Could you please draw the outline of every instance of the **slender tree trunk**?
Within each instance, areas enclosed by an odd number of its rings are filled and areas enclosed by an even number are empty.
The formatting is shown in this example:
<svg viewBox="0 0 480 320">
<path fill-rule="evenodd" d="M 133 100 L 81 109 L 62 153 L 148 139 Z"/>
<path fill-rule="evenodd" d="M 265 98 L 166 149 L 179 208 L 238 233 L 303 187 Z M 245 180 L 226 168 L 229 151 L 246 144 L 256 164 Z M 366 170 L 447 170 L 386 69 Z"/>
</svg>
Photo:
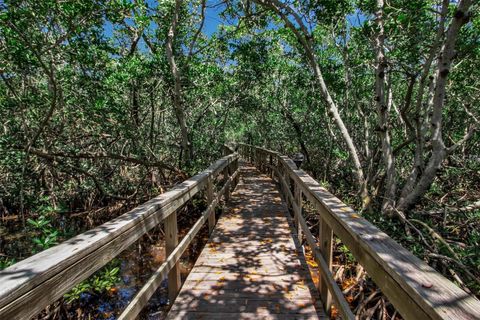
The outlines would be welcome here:
<svg viewBox="0 0 480 320">
<path fill-rule="evenodd" d="M 413 93 L 416 81 L 416 77 L 411 75 L 407 77 L 408 79 L 408 84 L 409 82 L 407 89 L 404 99 L 404 104 L 399 111 L 399 116 L 401 121 L 404 126 L 405 134 L 407 139 L 413 136 L 415 131 L 415 130 L 410 120 L 407 115 L 408 112 L 410 108 L 412 101 Z"/>
<path fill-rule="evenodd" d="M 427 83 L 428 77 L 432 63 L 439 47 L 445 30 L 445 22 L 448 11 L 449 0 L 443 0 L 442 3 L 439 25 L 436 36 L 422 69 L 419 83 L 417 96 L 415 104 L 415 140 L 416 142 L 413 167 L 404 185 L 400 196 L 399 203 L 403 202 L 403 200 L 407 195 L 411 193 L 418 179 L 419 174 L 424 170 L 424 161 L 423 157 L 424 149 L 425 130 L 424 123 L 424 112 L 422 112 L 422 106 L 424 99 L 424 94 Z"/>
<path fill-rule="evenodd" d="M 287 27 L 294 33 L 297 39 L 304 49 L 307 60 L 312 69 L 322 97 L 327 105 L 329 113 L 334 119 L 335 123 L 341 134 L 346 145 L 351 158 L 353 159 L 354 172 L 364 208 L 369 206 L 371 200 L 369 196 L 364 173 L 356 147 L 350 134 L 343 121 L 338 109 L 337 105 L 330 94 L 325 82 L 312 45 L 312 36 L 306 27 L 302 19 L 292 8 L 277 0 L 256 0 L 259 4 L 267 7 L 275 11 L 284 22 Z M 293 16 L 296 26 L 288 17 L 289 15 Z"/>
<path fill-rule="evenodd" d="M 150 93 L 150 123 L 149 142 L 151 151 L 155 150 L 155 144 L 154 140 L 155 132 L 155 99 L 154 90 L 154 86 L 153 84 Z"/>
<path fill-rule="evenodd" d="M 375 38 L 376 64 L 375 69 L 375 98 L 378 117 L 378 132 L 381 144 L 385 169 L 385 187 L 384 200 L 382 206 L 382 212 L 389 212 L 394 206 L 394 202 L 396 190 L 396 179 L 394 158 L 390 139 L 389 128 L 389 109 L 387 106 L 385 90 L 386 62 L 384 46 L 384 38 L 385 40 L 384 29 L 383 14 L 384 0 L 377 0 L 376 19 L 376 23 L 378 28 L 378 32 Z"/>
<path fill-rule="evenodd" d="M 310 163 L 310 156 L 303 137 L 301 125 L 295 120 L 290 110 L 287 110 L 288 107 L 284 107 L 284 114 L 287 119 L 293 127 L 296 134 L 297 140 L 300 145 L 301 149 L 305 156 L 307 164 L 308 163 Z"/>
<path fill-rule="evenodd" d="M 397 207 L 400 212 L 408 209 L 414 205 L 429 189 L 433 181 L 447 154 L 442 135 L 442 115 L 446 90 L 447 80 L 454 54 L 454 50 L 456 42 L 460 29 L 469 20 L 469 9 L 473 0 L 460 0 L 449 28 L 439 56 L 437 60 L 436 83 L 433 99 L 433 107 L 431 121 L 431 134 L 432 152 L 424 171 L 415 186 L 409 194 L 402 198 Z"/>
<path fill-rule="evenodd" d="M 182 98 L 181 77 L 180 71 L 177 66 L 174 51 L 174 43 L 176 30 L 179 22 L 179 17 L 182 4 L 182 0 L 175 0 L 175 9 L 170 27 L 168 32 L 166 46 L 166 53 L 173 78 L 174 84 L 173 99 L 174 111 L 180 128 L 181 138 L 181 146 L 183 159 L 187 165 L 192 160 L 193 152 L 188 130 Z"/>
<path fill-rule="evenodd" d="M 131 86 L 131 90 L 132 106 L 131 113 L 133 121 L 133 123 L 137 126 L 141 125 L 140 124 L 140 119 L 139 115 L 140 111 L 139 92 L 138 84 L 136 80 L 133 80 Z"/>
</svg>

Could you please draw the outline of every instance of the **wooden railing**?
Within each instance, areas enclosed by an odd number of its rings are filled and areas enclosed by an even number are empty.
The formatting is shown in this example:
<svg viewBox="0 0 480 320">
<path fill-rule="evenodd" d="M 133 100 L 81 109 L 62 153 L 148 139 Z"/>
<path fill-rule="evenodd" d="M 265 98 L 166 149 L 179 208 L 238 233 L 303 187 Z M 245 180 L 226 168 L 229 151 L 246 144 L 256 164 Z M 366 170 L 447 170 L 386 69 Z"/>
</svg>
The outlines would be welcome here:
<svg viewBox="0 0 480 320">
<path fill-rule="evenodd" d="M 321 277 L 318 289 L 326 310 L 330 309 L 333 301 L 343 319 L 355 319 L 348 304 L 332 275 L 332 242 L 334 234 L 346 245 L 352 254 L 404 318 L 409 319 L 480 319 L 480 302 L 474 297 L 468 294 L 412 254 L 325 189 L 303 170 L 299 170 L 291 159 L 276 152 L 244 144 L 239 144 L 239 153 L 245 159 L 253 163 L 260 171 L 270 174 L 277 179 L 283 196 L 294 214 L 294 219 L 299 235 L 303 234 L 312 251 L 320 270 Z M 302 214 L 303 195 L 317 209 L 319 221 L 319 230 L 318 240 L 310 231 Z"/>
<path fill-rule="evenodd" d="M 167 274 L 169 295 L 172 302 L 180 289 L 179 259 L 207 219 L 210 232 L 215 224 L 215 209 L 222 197 L 228 199 L 231 189 L 237 184 L 238 170 L 238 154 L 232 153 L 215 162 L 207 169 L 155 198 L 132 210 L 100 226 L 72 238 L 58 245 L 26 259 L 0 272 L 0 319 L 28 319 L 36 315 L 47 306 L 60 298 L 74 286 L 87 278 L 154 227 L 163 222 L 166 236 L 166 260 L 151 277 L 122 314 L 120 319 L 132 319 L 141 311 Z M 184 238 L 178 244 L 177 223 L 177 210 L 199 192 L 205 188 L 208 207 Z M 222 170 L 224 175 L 223 186 L 218 186 L 219 192 L 214 191 L 214 181 Z M 233 151 L 226 146 L 223 153 L 228 153 Z"/>
</svg>

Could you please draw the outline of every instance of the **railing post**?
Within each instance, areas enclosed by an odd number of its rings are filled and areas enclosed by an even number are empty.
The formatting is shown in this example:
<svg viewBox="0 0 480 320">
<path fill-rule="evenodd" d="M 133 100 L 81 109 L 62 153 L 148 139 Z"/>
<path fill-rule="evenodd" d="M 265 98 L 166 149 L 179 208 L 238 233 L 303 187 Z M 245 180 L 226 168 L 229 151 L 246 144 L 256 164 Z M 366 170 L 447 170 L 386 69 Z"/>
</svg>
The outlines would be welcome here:
<svg viewBox="0 0 480 320">
<path fill-rule="evenodd" d="M 262 150 L 258 150 L 258 167 L 261 173 L 262 171 L 263 173 L 263 160 L 262 162 L 263 156 L 263 152 Z"/>
<path fill-rule="evenodd" d="M 214 198 L 213 181 L 213 177 L 209 175 L 207 182 L 206 190 L 207 202 L 207 206 L 210 206 L 213 202 Z M 209 234 L 211 234 L 212 233 L 215 226 L 215 206 L 214 208 L 213 206 L 212 211 L 208 217 Z M 225 192 L 228 193 L 228 191 Z"/>
<path fill-rule="evenodd" d="M 178 244 L 177 212 L 175 211 L 167 217 L 164 221 L 164 228 L 166 240 L 166 256 L 168 257 L 174 250 Z M 168 277 L 168 295 L 171 306 L 172 305 L 178 293 L 181 286 L 180 271 L 179 261 L 178 261 L 169 272 Z"/>
<path fill-rule="evenodd" d="M 237 174 L 233 180 L 233 183 L 232 190 L 234 190 L 238 183 L 238 181 L 240 176 L 241 175 L 237 173 Z M 238 159 L 234 159 L 236 160 L 233 163 L 233 170 L 232 174 L 234 174 L 238 169 Z"/>
<path fill-rule="evenodd" d="M 264 173 L 265 171 L 265 162 L 264 160 L 265 156 L 265 152 L 262 150 L 260 153 L 260 164 L 261 172 Z"/>
<path fill-rule="evenodd" d="M 259 171 L 263 173 L 263 151 L 259 149 L 258 152 L 258 167 Z"/>
<path fill-rule="evenodd" d="M 280 187 L 281 192 L 284 196 L 286 199 L 286 194 L 283 183 L 282 182 L 284 178 L 283 167 L 279 161 L 278 172 L 278 179 Z"/>
<path fill-rule="evenodd" d="M 272 180 L 274 176 L 273 163 L 273 157 L 271 153 L 269 156 L 270 172 L 270 173 Z"/>
<path fill-rule="evenodd" d="M 287 208 L 288 210 L 290 207 L 290 200 L 288 191 L 289 187 L 289 180 L 290 178 L 288 174 L 287 170 L 283 164 L 282 167 L 282 175 L 283 180 L 285 183 L 283 186 L 284 192 Z"/>
<path fill-rule="evenodd" d="M 294 211 L 295 217 L 295 223 L 297 230 L 297 234 L 300 244 L 302 241 L 302 229 L 300 224 L 300 220 L 302 213 L 302 192 L 299 186 L 299 185 L 294 182 L 295 194 L 294 193 L 295 201 L 295 205 L 297 205 L 292 207 L 297 210 L 294 210 Z"/>
<path fill-rule="evenodd" d="M 262 159 L 263 171 L 266 175 L 268 173 L 267 160 L 267 153 L 264 151 Z"/>
<path fill-rule="evenodd" d="M 227 182 L 230 177 L 230 166 L 233 165 L 233 161 L 232 163 L 227 165 L 223 170 L 224 180 L 226 184 Z M 226 202 L 228 201 L 230 197 L 230 193 L 231 189 L 232 186 L 230 185 L 225 191 L 224 198 Z M 233 181 L 232 182 L 233 184 Z"/>
<path fill-rule="evenodd" d="M 255 168 L 256 166 L 257 170 L 260 170 L 259 165 L 259 150 L 257 149 L 255 149 Z"/>
<path fill-rule="evenodd" d="M 318 206 L 319 222 L 319 249 L 323 257 L 327 264 L 330 271 L 332 271 L 332 247 L 333 233 L 330 227 L 322 217 L 325 209 L 320 205 Z M 325 281 L 320 276 L 319 281 L 319 290 L 321 298 L 324 308 L 329 316 L 332 303 L 332 298 L 327 285 Z"/>
</svg>

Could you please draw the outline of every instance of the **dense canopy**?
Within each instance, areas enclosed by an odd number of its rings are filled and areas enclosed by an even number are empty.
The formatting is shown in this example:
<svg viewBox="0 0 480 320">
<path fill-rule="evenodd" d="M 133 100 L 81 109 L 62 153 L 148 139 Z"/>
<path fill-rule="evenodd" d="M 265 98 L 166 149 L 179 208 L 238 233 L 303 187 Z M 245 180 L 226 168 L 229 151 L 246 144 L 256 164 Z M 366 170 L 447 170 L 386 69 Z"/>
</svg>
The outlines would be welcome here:
<svg viewBox="0 0 480 320">
<path fill-rule="evenodd" d="M 125 208 L 145 201 L 205 167 L 220 156 L 223 144 L 247 143 L 289 154 L 302 153 L 306 159 L 301 167 L 348 204 L 474 296 L 480 294 L 480 134 L 480 3 L 475 0 L 224 0 L 64 0 L 7 0 L 0 2 L 0 214 L 7 223 L 0 227 L 0 269 L 26 256 L 6 238 L 18 231 L 26 233 L 42 217 L 65 216 L 68 222 L 71 214 L 123 204 Z M 39 237 L 34 251 L 44 249 L 71 235 L 66 233 L 54 238 Z"/>
</svg>

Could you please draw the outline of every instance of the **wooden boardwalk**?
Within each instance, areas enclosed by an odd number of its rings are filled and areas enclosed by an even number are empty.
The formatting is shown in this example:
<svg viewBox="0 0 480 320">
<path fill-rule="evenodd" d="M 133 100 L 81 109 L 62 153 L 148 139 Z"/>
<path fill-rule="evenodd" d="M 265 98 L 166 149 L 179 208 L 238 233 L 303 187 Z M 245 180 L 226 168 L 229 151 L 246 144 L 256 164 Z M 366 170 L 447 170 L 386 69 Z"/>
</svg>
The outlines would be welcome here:
<svg viewBox="0 0 480 320">
<path fill-rule="evenodd" d="M 163 225 L 166 242 L 166 259 L 150 277 L 122 313 L 118 320 L 135 319 L 168 276 L 169 280 L 168 294 L 172 297 L 178 296 L 168 315 L 170 319 L 310 319 L 326 318 L 320 306 L 333 307 L 342 319 L 355 320 L 355 316 L 332 274 L 333 234 L 338 237 L 404 319 L 457 320 L 480 319 L 480 301 L 444 277 L 404 248 L 324 188 L 313 178 L 295 165 L 291 159 L 277 152 L 240 143 L 235 153 L 229 146 L 224 149 L 225 156 L 212 163 L 207 169 L 175 186 L 170 190 L 101 225 L 10 266 L 0 272 L 0 319 L 20 320 L 33 318 L 103 266 L 155 227 Z M 288 213 L 272 180 L 250 166 L 238 167 L 240 159 L 251 161 L 262 172 L 275 175 L 283 197 L 292 205 L 297 225 L 311 250 L 322 279 L 319 290 L 314 288 Z M 206 222 L 213 234 L 181 289 L 179 265 L 180 259 Z M 177 211 L 203 191 L 208 206 L 181 241 L 178 240 Z M 303 203 L 302 198 L 306 198 L 314 209 L 319 223 L 319 234 L 314 236 L 301 213 Z M 216 226 L 213 213 L 219 202 L 228 199 L 228 208 Z M 237 185 L 236 191 L 230 196 L 230 188 Z M 240 172 L 242 176 L 241 183 L 237 184 Z"/>
<path fill-rule="evenodd" d="M 255 168 L 244 166 L 241 170 L 241 180 L 231 197 L 226 212 L 219 220 L 211 237 L 186 280 L 168 315 L 167 319 L 313 319 L 326 318 L 317 293 L 309 274 L 308 268 L 297 239 L 292 230 L 290 216 L 273 182 L 269 177 L 258 172 Z"/>
</svg>

